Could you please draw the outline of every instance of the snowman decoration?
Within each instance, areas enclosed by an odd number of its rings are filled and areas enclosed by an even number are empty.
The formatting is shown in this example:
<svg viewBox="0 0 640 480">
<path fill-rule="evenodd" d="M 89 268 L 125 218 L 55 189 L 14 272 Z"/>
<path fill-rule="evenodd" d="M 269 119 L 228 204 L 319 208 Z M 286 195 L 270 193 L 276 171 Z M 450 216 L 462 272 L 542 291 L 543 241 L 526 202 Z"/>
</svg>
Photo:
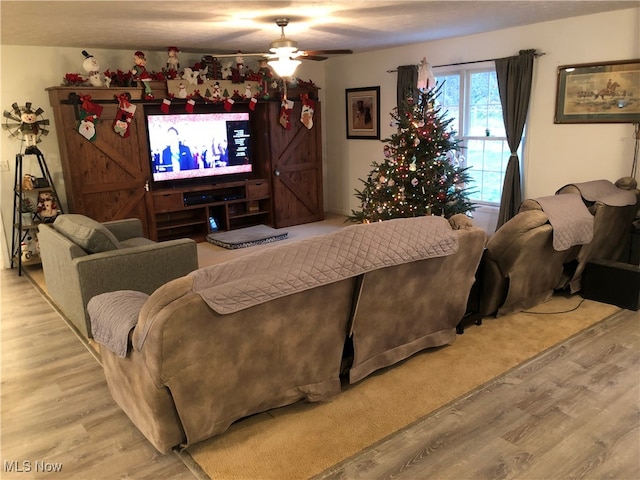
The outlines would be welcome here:
<svg viewBox="0 0 640 480">
<path fill-rule="evenodd" d="M 83 64 L 83 68 L 87 74 L 87 78 L 90 84 L 95 87 L 99 87 L 104 86 L 100 77 L 100 64 L 98 60 L 93 56 L 89 54 L 86 50 L 83 50 L 82 53 L 85 58 Z"/>
<path fill-rule="evenodd" d="M 37 120 L 37 116 L 35 112 L 30 108 L 30 104 L 24 108 L 21 114 L 21 121 L 22 123 L 20 127 L 25 143 L 27 147 L 32 147 L 36 145 L 38 138 L 39 128 Z"/>
<path fill-rule="evenodd" d="M 180 98 L 186 98 L 187 96 L 187 92 L 185 84 L 181 82 L 178 87 L 178 95 L 176 95 Z"/>
</svg>

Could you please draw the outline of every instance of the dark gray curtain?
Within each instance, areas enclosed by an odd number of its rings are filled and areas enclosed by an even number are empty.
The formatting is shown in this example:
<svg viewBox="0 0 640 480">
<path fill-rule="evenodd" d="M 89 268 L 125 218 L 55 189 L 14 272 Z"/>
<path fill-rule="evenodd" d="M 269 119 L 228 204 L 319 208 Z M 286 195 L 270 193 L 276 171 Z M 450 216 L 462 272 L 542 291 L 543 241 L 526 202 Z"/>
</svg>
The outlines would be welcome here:
<svg viewBox="0 0 640 480">
<path fill-rule="evenodd" d="M 402 114 L 404 103 L 408 95 L 410 92 L 415 100 L 419 93 L 417 87 L 418 73 L 418 69 L 417 65 L 406 65 L 397 67 L 397 101 L 398 113 Z"/>
<path fill-rule="evenodd" d="M 507 57 L 495 60 L 497 80 L 502 107 L 507 140 L 511 152 L 505 174 L 497 226 L 497 229 L 516 214 L 522 201 L 522 196 L 519 159 L 516 153 L 521 141 L 528 111 L 532 83 L 533 63 L 535 56 L 535 50 L 521 50 L 518 56 Z"/>
</svg>

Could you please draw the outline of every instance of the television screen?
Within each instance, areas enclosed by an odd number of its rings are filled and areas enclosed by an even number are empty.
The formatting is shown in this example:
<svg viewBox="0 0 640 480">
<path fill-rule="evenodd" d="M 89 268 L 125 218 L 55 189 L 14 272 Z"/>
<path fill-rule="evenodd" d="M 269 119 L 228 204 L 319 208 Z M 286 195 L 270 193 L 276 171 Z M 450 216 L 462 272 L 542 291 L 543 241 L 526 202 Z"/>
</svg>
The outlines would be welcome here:
<svg viewBox="0 0 640 480">
<path fill-rule="evenodd" d="M 185 181 L 220 176 L 246 174 L 252 172 L 252 164 L 250 144 L 250 125 L 249 112 L 226 112 L 222 113 L 199 113 L 159 114 L 151 113 L 146 115 L 153 182 Z"/>
</svg>

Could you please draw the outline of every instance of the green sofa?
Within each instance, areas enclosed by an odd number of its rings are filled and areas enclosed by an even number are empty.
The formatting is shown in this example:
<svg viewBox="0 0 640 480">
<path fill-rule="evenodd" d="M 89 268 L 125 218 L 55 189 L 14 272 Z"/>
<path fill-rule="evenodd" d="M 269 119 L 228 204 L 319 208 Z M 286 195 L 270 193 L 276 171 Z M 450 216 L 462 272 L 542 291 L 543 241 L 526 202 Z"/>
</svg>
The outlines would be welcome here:
<svg viewBox="0 0 640 480">
<path fill-rule="evenodd" d="M 39 224 L 38 238 L 46 287 L 51 298 L 59 309 L 81 334 L 88 338 L 92 337 L 86 306 L 93 296 L 106 292 L 129 289 L 149 293 L 171 280 L 181 277 L 198 268 L 196 241 L 189 239 L 181 239 L 163 242 L 155 242 L 144 237 L 141 220 L 133 218 L 101 223 L 82 215 L 74 214 L 65 214 L 57 217 L 53 224 Z"/>
</svg>

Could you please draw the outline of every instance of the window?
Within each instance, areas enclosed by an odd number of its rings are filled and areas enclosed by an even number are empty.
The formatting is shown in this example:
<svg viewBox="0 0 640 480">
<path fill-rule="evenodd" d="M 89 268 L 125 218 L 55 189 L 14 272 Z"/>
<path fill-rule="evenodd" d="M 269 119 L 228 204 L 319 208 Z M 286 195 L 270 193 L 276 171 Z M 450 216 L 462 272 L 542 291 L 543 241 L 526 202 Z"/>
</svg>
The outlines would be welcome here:
<svg viewBox="0 0 640 480">
<path fill-rule="evenodd" d="M 470 188 L 475 192 L 471 195 L 473 202 L 488 204 L 500 204 L 505 169 L 510 156 L 510 150 L 507 144 L 495 68 L 483 68 L 481 69 L 449 71 L 436 75 L 436 81 L 438 86 L 443 84 L 438 100 L 443 109 L 452 120 L 450 125 L 460 141 L 460 166 L 469 167 L 469 173 L 474 182 Z"/>
</svg>

